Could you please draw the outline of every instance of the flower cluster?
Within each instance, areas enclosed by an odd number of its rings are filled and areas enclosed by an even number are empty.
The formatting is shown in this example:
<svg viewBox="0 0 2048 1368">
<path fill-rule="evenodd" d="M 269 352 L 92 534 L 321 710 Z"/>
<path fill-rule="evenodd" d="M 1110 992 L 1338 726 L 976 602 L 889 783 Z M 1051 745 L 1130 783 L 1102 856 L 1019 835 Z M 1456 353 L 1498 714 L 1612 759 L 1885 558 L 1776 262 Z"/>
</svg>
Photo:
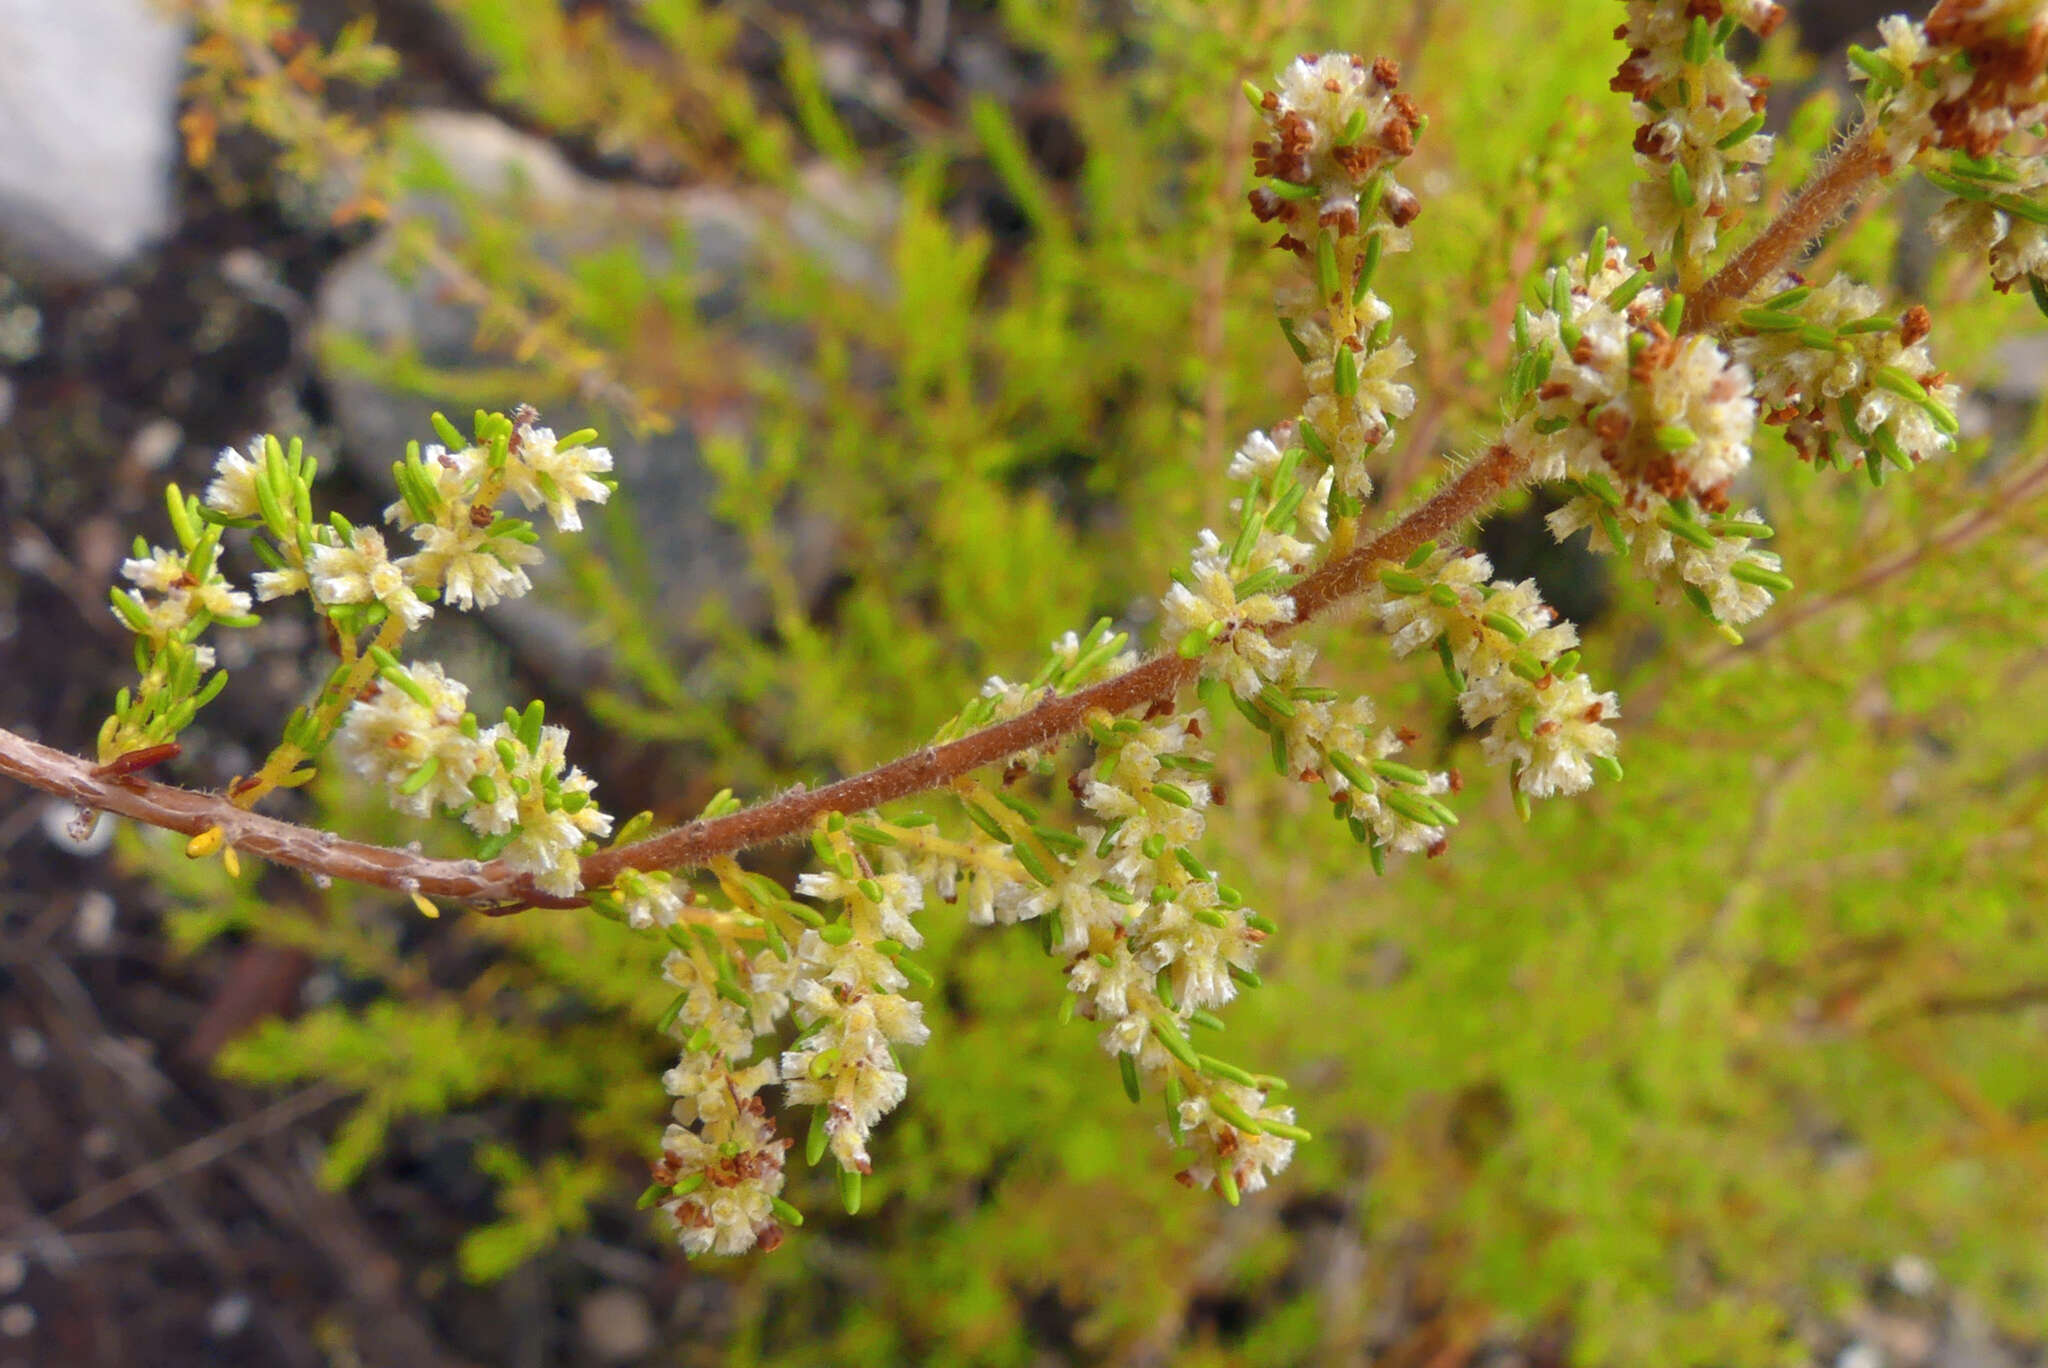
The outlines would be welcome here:
<svg viewBox="0 0 2048 1368">
<path fill-rule="evenodd" d="M 1640 122 L 1633 143 L 1642 180 L 1630 192 L 1635 220 L 1651 250 L 1690 270 L 1712 253 L 1730 213 L 1755 201 L 1759 190 L 1758 168 L 1770 159 L 1773 139 L 1763 133 L 1765 86 L 1747 77 L 1726 52 L 1726 44 L 1740 27 L 1766 37 L 1786 18 L 1783 6 L 1764 0 L 1701 4 L 1696 0 L 1627 0 L 1627 19 L 1615 32 L 1630 48 L 1610 86 L 1633 97 Z"/>
<path fill-rule="evenodd" d="M 976 832 L 957 842 L 899 829 L 893 834 L 921 854 L 913 869 L 948 898 L 965 898 L 971 921 L 1038 924 L 1047 953 L 1064 962 L 1071 997 L 1062 1010 L 1098 1024 L 1103 1049 L 1115 1056 L 1133 1102 L 1152 1089 L 1166 1100 L 1168 1138 L 1186 1153 L 1182 1178 L 1231 1199 L 1263 1187 L 1307 1134 L 1294 1124 L 1292 1109 L 1269 1103 L 1276 1083 L 1195 1048 L 1191 1032 L 1222 1028 L 1213 1011 L 1259 980 L 1255 968 L 1259 945 L 1275 926 L 1255 912 L 1194 853 L 1217 793 L 1201 710 L 1173 716 L 1153 710 L 1143 717 L 1093 716 L 1088 731 L 1096 758 L 1067 781 L 1085 816 L 1073 831 L 1047 820 L 1037 805 L 1015 793 L 967 785 L 957 795 Z"/>
<path fill-rule="evenodd" d="M 1984 260 L 1998 291 L 2026 284 L 2044 313 L 2048 311 L 2048 158 L 2038 131 L 2048 111 L 2048 13 L 2026 0 L 1939 4 L 1922 24 L 1897 16 L 1880 25 L 1885 44 L 1879 50 L 1850 49 L 1855 75 L 1865 81 L 1865 108 L 1893 139 L 1895 156 L 1908 160 L 1948 198 L 1929 223 L 1936 238 Z"/>
<path fill-rule="evenodd" d="M 2048 155 L 1970 163 L 1952 156 L 1950 173 L 1923 169 L 1923 175 L 1950 192 L 1950 199 L 1930 218 L 1929 231 L 1938 240 L 1985 261 L 1995 288 L 2003 292 L 2023 283 L 2031 289 L 2044 314 L 2048 314 Z"/>
<path fill-rule="evenodd" d="M 455 813 L 483 840 L 478 851 L 482 858 L 504 857 L 515 869 L 531 874 L 538 889 L 563 897 L 580 890 L 579 854 L 587 842 L 607 836 L 613 820 L 592 802 L 592 783 L 579 768 L 566 767 L 567 729 L 543 724 L 542 706 L 537 700 L 523 713 L 507 708 L 505 720 L 483 729 L 466 707 L 467 689 L 430 661 L 407 666 L 392 662 L 380 668 L 379 683 L 348 711 L 335 738 L 338 753 L 357 775 L 386 789 L 395 808 L 420 817 L 438 807 Z"/>
<path fill-rule="evenodd" d="M 1783 427 L 1788 441 L 1804 458 L 1825 466 L 1862 460 L 1877 483 L 1887 466 L 1905 470 L 1952 447 L 1959 428 L 1955 413 L 1959 391 L 1931 362 L 1925 343 L 1933 324 L 1925 306 L 1889 313 L 1876 290 L 1839 277 L 1816 287 L 1796 283 L 1738 315 L 1731 347 L 1757 378 L 1755 390 L 1766 423 Z"/>
<path fill-rule="evenodd" d="M 1510 386 L 1517 409 L 1503 440 L 1527 458 L 1533 478 L 1563 482 L 1571 497 L 1549 519 L 1559 539 L 1590 526 L 1596 548 L 1629 552 L 1650 577 L 1679 591 L 1705 615 L 1727 625 L 1757 617 L 1790 582 L 1780 572 L 1777 557 L 1752 545 L 1770 531 L 1753 510 L 1730 512 L 1732 485 L 1749 464 L 1758 408 L 1750 369 L 1707 334 L 1678 332 L 1684 301 L 1649 283 L 1649 275 L 1602 231 L 1590 251 L 1547 273 L 1540 308 L 1516 316 L 1517 358 Z"/>
<path fill-rule="evenodd" d="M 878 870 L 847 833 L 842 819 L 815 841 L 828 869 L 801 876 L 796 889 L 801 895 L 841 909 L 841 916 L 805 931 L 796 948 L 791 994 L 799 1038 L 780 1058 L 785 1097 L 789 1103 L 815 1108 L 807 1158 L 815 1164 L 827 1148 L 856 1192 L 859 1177 L 872 1170 L 867 1141 L 876 1123 L 904 1099 L 908 1084 L 895 1056 L 895 1047 L 922 1044 L 928 1037 L 920 1005 L 901 994 L 913 982 L 905 967 L 907 954 L 923 943 L 912 919 L 923 903 L 923 884 L 908 871 L 900 854 L 884 848 Z"/>
<path fill-rule="evenodd" d="M 798 1224 L 801 1218 L 779 1197 L 785 1178 L 783 1158 L 789 1142 L 779 1137 L 759 1091 L 778 1080 L 775 1056 L 747 1065 L 758 1038 L 773 1031 L 788 998 L 763 981 L 750 993 L 738 985 L 742 974 L 750 981 L 776 978 L 777 955 L 758 953 L 760 971 L 707 930 L 700 940 L 669 922 L 673 946 L 664 963 L 664 977 L 679 990 L 664 1019 L 685 1037 L 685 1048 L 677 1064 L 663 1075 L 664 1088 L 675 1100 L 643 1207 L 658 1207 L 673 1221 L 678 1240 L 689 1253 L 738 1254 L 757 1246 L 772 1250 L 782 1239 L 781 1223 Z"/>
<path fill-rule="evenodd" d="M 921 1013 L 901 992 L 920 972 L 907 959 L 926 888 L 980 924 L 1032 922 L 1067 976 L 1067 1012 L 1095 1023 L 1132 1099 L 1161 1094 L 1186 1181 L 1235 1200 L 1287 1163 L 1301 1131 L 1267 1079 L 1203 1051 L 1195 1042 L 1242 987 L 1256 985 L 1259 947 L 1274 929 L 1197 852 L 1221 792 L 1209 730 L 1230 710 L 1264 733 L 1281 774 L 1325 786 L 1335 812 L 1380 866 L 1386 851 L 1440 853 L 1457 818 L 1446 801 L 1461 780 L 1399 759 L 1412 735 L 1377 723 L 1372 702 L 1314 682 L 1315 649 L 1294 636 L 1297 587 L 1348 551 L 1373 484 L 1366 463 L 1415 403 L 1401 375 L 1413 359 L 1371 283 L 1384 251 L 1404 249 L 1420 204 L 1391 174 L 1422 125 L 1389 63 L 1310 55 L 1251 97 L 1271 135 L 1256 146 L 1254 214 L 1284 227 L 1277 245 L 1302 263 L 1304 281 L 1279 296 L 1282 330 L 1301 364 L 1306 397 L 1296 419 L 1248 437 L 1232 460 L 1234 532 L 1204 530 L 1160 606 L 1163 640 L 1195 667 L 1205 708 L 1181 713 L 1168 703 L 1086 717 L 1091 758 L 1067 777 L 1077 819 L 1062 823 L 1030 789 L 1061 766 L 1052 744 L 1016 756 L 997 787 L 954 781 L 966 834 L 950 836 L 926 819 L 833 816 L 814 838 L 825 872 L 802 876 L 799 893 L 845 910 L 831 922 L 734 866 L 717 873 L 740 926 L 757 928 L 775 954 L 748 952 L 695 926 L 706 950 L 693 1002 L 735 1024 L 692 1036 L 699 1063 L 671 1076 L 679 1096 L 751 1050 L 763 1023 L 789 1009 L 800 1033 L 776 1058 L 731 1074 L 738 1097 L 779 1076 L 789 1101 L 813 1106 L 810 1161 L 833 1154 L 849 1208 L 857 1207 L 873 1126 L 905 1093 L 896 1048 L 925 1039 Z M 1559 538 L 1589 527 L 1596 546 L 1624 551 L 1726 629 L 1756 616 L 1789 586 L 1757 512 L 1732 507 L 1762 418 L 1823 464 L 1852 447 L 1871 465 L 1912 466 L 1954 438 L 1953 391 L 1925 356 L 1925 311 L 1880 316 L 1876 294 L 1842 281 L 1813 289 L 1796 280 L 1703 331 L 1685 327 L 1685 303 L 1601 230 L 1590 252 L 1547 274 L 1535 308 L 1517 311 L 1507 427 L 1489 458 L 1565 487 L 1569 499 L 1549 520 Z M 1617 778 L 1616 699 L 1581 670 L 1577 636 L 1528 582 L 1496 579 L 1486 556 L 1429 542 L 1370 566 L 1361 601 L 1399 656 L 1434 652 L 1487 761 L 1505 767 L 1517 806 Z M 1736 27 L 1766 35 L 1784 16 L 1777 4 L 1630 3 L 1620 88 L 1644 114 L 1635 151 L 1654 176 L 1636 202 L 1651 241 L 1693 279 L 1733 210 L 1751 200 L 1771 142 L 1762 132 L 1762 92 L 1724 54 Z M 992 679 L 940 739 L 1012 717 L 1132 664 L 1107 620 L 1059 642 L 1029 682 Z M 767 1185 L 711 1224 L 740 1242 L 771 1210 Z M 2034 261 L 2006 217 L 1989 252 L 2023 274 Z M 707 1234 L 696 1215 L 684 1224 L 691 1247 L 730 1247 Z"/>
<path fill-rule="evenodd" d="M 1271 180 L 1250 192 L 1251 209 L 1261 221 L 1278 221 L 1286 228 L 1276 245 L 1310 266 L 1310 280 L 1281 296 L 1281 326 L 1303 367 L 1309 396 L 1303 408 L 1304 423 L 1328 444 L 1324 456 L 1335 468 L 1333 505 L 1341 515 L 1356 515 L 1371 492 L 1364 459 L 1388 434 L 1390 422 L 1413 411 L 1414 392 L 1397 378 L 1414 361 L 1411 348 L 1391 333 L 1390 310 L 1370 289 L 1382 253 L 1410 247 L 1408 227 L 1421 211 L 1418 198 L 1394 178 L 1392 168 L 1412 153 L 1423 120 L 1412 100 L 1397 91 L 1398 68 L 1386 58 L 1368 65 L 1358 57 L 1336 54 L 1301 57 L 1281 74 L 1274 91 L 1247 90 L 1272 135 L 1254 145 L 1255 173 Z"/>
<path fill-rule="evenodd" d="M 135 636 L 135 661 L 141 678 L 137 688 L 119 690 L 114 711 L 101 727 L 97 748 L 102 764 L 117 764 L 127 757 L 167 747 L 228 681 L 225 672 L 214 671 L 215 653 L 200 637 L 213 623 L 242 628 L 255 625 L 249 593 L 233 588 L 219 568 L 221 527 L 204 520 L 202 504 L 171 485 L 166 502 L 180 549 L 156 548 L 138 536 L 120 571 L 134 588 L 109 591 L 115 618 Z"/>
<path fill-rule="evenodd" d="M 1864 99 L 1866 122 L 1882 130 L 1903 161 L 1912 159 L 1924 149 L 1951 149 L 1978 160 L 1991 155 L 2014 134 L 2048 118 L 2048 15 L 2037 0 L 1940 0 L 1922 23 L 1898 15 L 1880 22 L 1881 50 L 1851 49 L 1852 74 L 1866 81 Z"/>
<path fill-rule="evenodd" d="M 200 683 L 214 656 L 197 638 L 210 624 L 253 625 L 250 594 L 230 588 L 217 566 L 223 535 L 230 530 L 254 532 L 250 545 L 265 567 L 255 577 L 256 598 L 268 602 L 304 593 L 332 629 L 328 637 L 340 659 L 309 706 L 296 710 L 262 770 L 231 785 L 231 800 L 247 808 L 274 789 L 306 783 L 331 742 L 355 772 L 385 788 L 395 809 L 420 818 L 442 809 L 457 814 L 478 836 L 480 858 L 503 857 L 545 894 L 564 898 L 580 891 L 579 853 L 610 830 L 611 820 L 591 801 L 590 780 L 566 763 L 567 731 L 543 725 L 540 703 L 485 729 L 467 709 L 467 688 L 433 663 L 401 663 L 398 648 L 442 603 L 473 608 L 526 590 L 525 567 L 540 559 L 532 526 L 495 510 L 505 495 L 549 512 L 562 530 L 579 527 L 578 502 L 608 498 L 609 453 L 583 433 L 560 439 L 523 408 L 512 417 L 480 413 L 470 441 L 435 414 L 447 446 L 413 447 L 394 470 L 401 496 L 385 517 L 413 534 L 421 550 L 395 559 L 381 531 L 313 512 L 312 488 L 318 467 L 295 440 L 288 448 L 272 436 L 221 452 L 203 499 L 170 490 L 170 513 L 182 552 L 138 545 L 124 572 L 137 589 L 113 596 L 116 613 L 137 635 L 142 688 L 122 696 L 100 739 L 103 762 L 131 768 L 163 757 L 178 732 L 226 681 L 221 672 Z M 649 882 L 633 890 L 643 904 L 659 890 Z"/>
<path fill-rule="evenodd" d="M 1489 762 L 1507 766 L 1516 800 L 1574 793 L 1589 787 L 1596 772 L 1618 781 L 1617 736 L 1605 723 L 1620 713 L 1614 693 L 1596 691 L 1578 667 L 1577 631 L 1540 599 L 1534 581 L 1494 581 L 1487 557 L 1469 549 L 1446 551 L 1425 544 L 1400 567 L 1384 566 L 1368 595 L 1399 656 L 1433 646 L 1454 689 L 1466 724 L 1482 731 L 1482 751 Z"/>
</svg>

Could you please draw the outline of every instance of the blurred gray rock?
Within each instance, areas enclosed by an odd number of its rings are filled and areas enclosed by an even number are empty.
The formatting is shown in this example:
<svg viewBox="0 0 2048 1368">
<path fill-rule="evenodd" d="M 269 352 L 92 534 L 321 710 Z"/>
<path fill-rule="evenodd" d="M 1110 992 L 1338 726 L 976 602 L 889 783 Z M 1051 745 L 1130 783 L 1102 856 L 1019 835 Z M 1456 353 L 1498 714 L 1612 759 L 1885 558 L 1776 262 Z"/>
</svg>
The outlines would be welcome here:
<svg viewBox="0 0 2048 1368">
<path fill-rule="evenodd" d="M 560 261 L 599 247 L 628 241 L 661 266 L 672 260 L 676 228 L 684 228 L 703 306 L 720 312 L 743 306 L 746 268 L 759 226 L 740 199 L 717 189 L 672 191 L 595 182 L 580 174 L 550 146 L 483 116 L 440 111 L 417 118 L 412 131 L 460 183 L 481 194 L 522 193 L 534 206 L 534 238 L 543 256 Z M 758 619 L 764 608 L 757 586 L 735 569 L 747 563 L 742 545 L 707 511 L 716 487 L 703 465 L 688 414 L 672 414 L 676 427 L 666 434 L 636 438 L 614 417 L 593 407 L 565 406 L 542 415 L 556 431 L 597 426 L 611 450 L 650 572 L 658 577 L 654 621 L 687 625 L 708 589 L 730 598 L 743 621 Z M 366 246 L 327 275 L 316 308 L 319 328 L 451 373 L 499 369 L 499 358 L 474 351 L 475 313 L 429 271 L 406 279 L 393 270 L 389 242 Z M 390 466 L 410 440 L 433 441 L 428 415 L 438 405 L 367 379 L 353 368 L 322 362 L 347 450 L 365 478 L 388 488 Z M 561 687 L 581 687 L 599 677 L 602 655 L 583 622 L 547 608 L 544 593 L 493 608 L 493 621 Z M 850 195 L 832 201 L 834 211 L 791 226 L 840 270 L 854 276 L 880 268 L 860 255 L 844 226 L 862 206 Z M 828 538 L 819 526 L 788 527 L 798 581 L 810 589 L 823 582 L 829 566 Z M 450 206 L 429 202 L 405 206 L 408 212 L 446 215 Z M 507 409 L 525 396 L 506 393 L 497 402 Z"/>
<path fill-rule="evenodd" d="M 177 150 L 175 104 L 185 38 L 184 29 L 147 0 L 0 0 L 0 47 L 5 62 L 0 91 L 0 248 L 31 267 L 59 276 L 91 277 L 113 270 L 170 229 L 172 218 L 172 169 Z"/>
<path fill-rule="evenodd" d="M 577 1308 L 578 1335 L 592 1356 L 603 1363 L 623 1363 L 643 1356 L 655 1346 L 656 1326 L 646 1296 L 630 1288 L 608 1287 L 594 1292 L 583 1298 Z"/>
</svg>

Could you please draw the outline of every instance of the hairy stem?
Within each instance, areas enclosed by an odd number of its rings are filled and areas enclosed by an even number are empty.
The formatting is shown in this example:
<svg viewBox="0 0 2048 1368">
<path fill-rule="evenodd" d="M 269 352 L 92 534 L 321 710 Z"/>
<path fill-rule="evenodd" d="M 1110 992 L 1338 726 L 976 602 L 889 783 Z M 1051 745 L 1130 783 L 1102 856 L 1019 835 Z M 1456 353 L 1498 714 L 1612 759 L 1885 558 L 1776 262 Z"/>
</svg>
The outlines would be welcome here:
<svg viewBox="0 0 2048 1368">
<path fill-rule="evenodd" d="M 1755 289 L 1787 265 L 1874 182 L 1892 169 L 1892 158 L 1880 137 L 1867 125 L 1853 135 L 1755 238 L 1687 298 L 1682 329 L 1693 332 L 1715 325 Z"/>
<path fill-rule="evenodd" d="M 1174 696 L 1195 679 L 1200 662 L 1164 654 L 1075 694 L 1048 698 L 1028 713 L 814 790 L 796 790 L 757 806 L 592 855 L 581 864 L 586 887 L 602 887 L 622 871 L 693 867 L 748 848 L 803 835 L 823 813 L 861 811 L 943 785 L 1027 749 L 1043 746 L 1079 729 L 1096 708 L 1115 713 Z M 528 877 L 500 861 L 434 859 L 409 851 L 357 842 L 240 809 L 225 798 L 132 776 L 103 776 L 92 763 L 0 729 L 0 773 L 79 804 L 192 836 L 218 826 L 227 844 L 244 853 L 310 873 L 391 889 L 477 903 L 508 901 L 533 906 L 574 905 L 539 893 Z M 1322 566 L 1295 586 L 1296 625 L 1312 620 L 1367 587 L 1379 561 L 1404 558 L 1420 544 L 1446 535 L 1488 508 L 1518 479 L 1524 461 L 1500 444 L 1372 541 Z"/>
</svg>

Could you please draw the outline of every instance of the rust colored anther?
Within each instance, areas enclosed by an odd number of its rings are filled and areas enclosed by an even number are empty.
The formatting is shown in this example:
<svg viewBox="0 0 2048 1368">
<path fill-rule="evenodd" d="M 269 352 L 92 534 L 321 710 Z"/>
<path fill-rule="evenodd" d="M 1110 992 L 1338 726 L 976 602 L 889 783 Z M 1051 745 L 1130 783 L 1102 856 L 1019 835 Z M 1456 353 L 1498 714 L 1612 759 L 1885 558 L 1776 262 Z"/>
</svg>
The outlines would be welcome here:
<svg viewBox="0 0 2048 1368">
<path fill-rule="evenodd" d="M 1931 314 L 1924 304 L 1916 304 L 1905 311 L 1901 318 L 1900 326 L 1902 346 L 1910 347 L 1928 336 L 1932 328 Z"/>
</svg>

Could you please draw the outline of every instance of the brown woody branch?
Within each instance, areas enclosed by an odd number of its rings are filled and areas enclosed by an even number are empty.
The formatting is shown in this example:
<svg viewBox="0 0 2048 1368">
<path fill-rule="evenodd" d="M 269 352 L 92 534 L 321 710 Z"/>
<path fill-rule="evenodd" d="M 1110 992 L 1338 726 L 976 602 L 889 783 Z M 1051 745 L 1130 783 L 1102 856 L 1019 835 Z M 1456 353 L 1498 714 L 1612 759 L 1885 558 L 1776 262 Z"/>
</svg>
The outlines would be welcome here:
<svg viewBox="0 0 2048 1368">
<path fill-rule="evenodd" d="M 585 887 L 603 887 L 622 871 L 685 868 L 756 846 L 801 835 L 821 814 L 865 810 L 934 788 L 1028 749 L 1042 747 L 1077 730 L 1096 708 L 1115 714 L 1176 695 L 1197 676 L 1198 662 L 1162 654 L 1119 676 L 1070 695 L 1050 697 L 1026 714 L 815 790 L 797 789 L 760 805 L 592 855 L 581 865 Z M 105 776 L 92 763 L 0 729 L 0 773 L 75 802 L 192 836 L 216 827 L 236 850 L 288 867 L 353 882 L 478 904 L 510 904 L 501 910 L 563 904 L 502 861 L 446 860 L 353 841 L 239 809 L 220 795 L 196 792 L 135 776 Z M 1708 326 L 1781 268 L 1891 166 L 1891 158 L 1867 130 L 1851 138 L 1762 233 L 1688 299 L 1685 327 Z M 1367 587 L 1379 561 L 1404 558 L 1419 545 L 1447 535 L 1493 504 L 1523 474 L 1525 460 L 1499 444 L 1378 537 L 1320 567 L 1293 588 L 1297 625 L 1313 620 Z"/>
<path fill-rule="evenodd" d="M 937 787 L 1024 750 L 1044 746 L 1077 730 L 1095 709 L 1116 713 L 1174 696 L 1197 675 L 1198 662 L 1165 654 L 1075 694 L 1048 698 L 1028 713 L 821 788 L 795 790 L 760 805 L 595 854 L 581 864 L 586 887 L 602 887 L 624 870 L 683 868 L 763 844 L 802 835 L 816 818 L 830 812 L 858 812 Z M 0 773 L 91 809 L 105 811 L 191 836 L 219 827 L 226 843 L 243 853 L 310 873 L 401 891 L 476 903 L 560 904 L 503 861 L 448 860 L 349 840 L 238 808 L 221 795 L 193 791 L 136 776 L 103 776 L 91 762 L 0 729 Z M 1499 445 L 1377 538 L 1318 569 L 1295 586 L 1296 623 L 1308 622 L 1366 587 L 1378 561 L 1403 558 L 1424 542 L 1444 536 L 1487 508 L 1520 477 L 1522 460 Z"/>
<path fill-rule="evenodd" d="M 1893 168 L 1893 158 L 1868 125 L 1850 137 L 1765 228 L 1687 299 L 1682 329 L 1695 332 L 1724 322 L 1726 314 L 1791 261 L 1854 203 L 1869 186 Z"/>
</svg>

